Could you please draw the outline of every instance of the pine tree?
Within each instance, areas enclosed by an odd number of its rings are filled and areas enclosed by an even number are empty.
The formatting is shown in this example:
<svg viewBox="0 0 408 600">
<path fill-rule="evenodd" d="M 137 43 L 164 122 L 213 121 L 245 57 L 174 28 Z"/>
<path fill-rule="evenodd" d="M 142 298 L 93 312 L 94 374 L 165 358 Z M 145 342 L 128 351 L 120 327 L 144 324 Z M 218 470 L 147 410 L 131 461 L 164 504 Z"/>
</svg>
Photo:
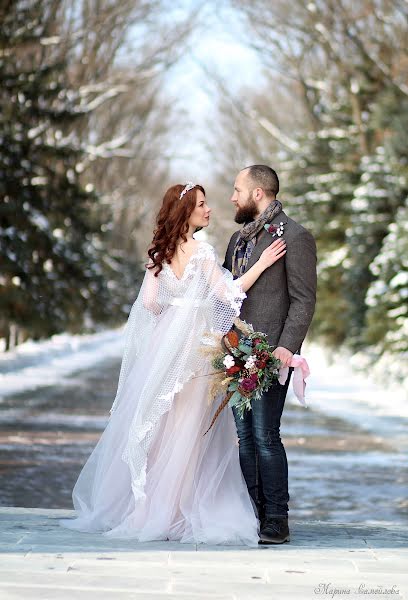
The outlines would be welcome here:
<svg viewBox="0 0 408 600">
<path fill-rule="evenodd" d="M 355 188 L 351 206 L 352 211 L 350 226 L 347 230 L 348 256 L 349 267 L 346 276 L 346 291 L 350 307 L 348 318 L 350 324 L 349 333 L 349 344 L 357 350 L 364 342 L 364 333 L 366 306 L 365 300 L 367 291 L 375 276 L 370 266 L 380 250 L 389 225 L 394 221 L 396 213 L 404 198 L 404 190 L 400 179 L 394 172 L 383 147 L 378 147 L 375 155 L 362 157 L 361 168 L 362 173 L 359 185 Z"/>
<path fill-rule="evenodd" d="M 360 174 L 358 168 L 358 149 L 353 125 L 347 107 L 339 102 L 335 115 L 337 123 L 333 123 L 331 114 L 322 120 L 328 124 L 317 132 L 309 133 L 305 139 L 300 141 L 301 152 L 284 165 L 285 188 L 290 196 L 288 203 L 290 214 L 311 231 L 316 239 L 318 251 L 318 299 L 310 335 L 320 337 L 331 346 L 337 346 L 344 342 L 348 334 L 348 301 L 344 292 L 344 284 L 347 262 L 346 231 L 350 224 L 350 204 L 354 188 Z"/>
<path fill-rule="evenodd" d="M 105 319 L 110 313 L 110 293 L 107 287 L 102 260 L 103 245 L 101 227 L 108 214 L 102 214 L 97 194 L 91 187 L 84 187 L 80 180 L 82 150 L 76 146 L 72 128 L 82 116 L 78 96 L 66 83 L 65 63 L 44 45 L 48 35 L 47 14 L 52 14 L 55 3 L 32 1 L 9 2 L 7 12 L 1 13 L 0 52 L 0 134 L 1 138 L 0 157 L 0 253 L 2 264 L 0 286 L 0 335 L 7 337 L 12 324 L 22 329 L 25 336 L 41 337 L 68 329 L 78 332 L 85 321 Z"/>
<path fill-rule="evenodd" d="M 394 222 L 389 226 L 380 251 L 372 263 L 370 269 L 374 279 L 368 290 L 366 300 L 367 308 L 367 326 L 365 334 L 365 341 L 372 346 L 376 359 L 385 354 L 390 355 L 393 362 L 395 362 L 396 371 L 400 371 L 402 366 L 405 370 L 405 375 L 408 376 L 407 362 L 408 350 L 408 198 L 405 198 L 405 205 L 399 208 Z"/>
</svg>

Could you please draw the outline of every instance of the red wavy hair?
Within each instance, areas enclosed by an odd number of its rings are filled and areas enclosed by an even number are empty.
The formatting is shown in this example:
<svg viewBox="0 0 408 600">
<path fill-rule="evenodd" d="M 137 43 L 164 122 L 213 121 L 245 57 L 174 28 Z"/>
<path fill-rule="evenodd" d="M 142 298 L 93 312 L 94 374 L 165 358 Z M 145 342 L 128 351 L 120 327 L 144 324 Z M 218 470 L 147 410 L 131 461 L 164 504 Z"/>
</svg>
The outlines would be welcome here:
<svg viewBox="0 0 408 600">
<path fill-rule="evenodd" d="M 153 233 L 153 239 L 148 251 L 150 261 L 146 268 L 153 269 L 157 269 L 153 275 L 158 276 L 162 269 L 164 260 L 169 264 L 177 249 L 177 243 L 180 238 L 186 242 L 187 241 L 188 221 L 196 205 L 198 189 L 205 195 L 205 191 L 203 187 L 198 185 L 184 194 L 180 200 L 180 195 L 186 185 L 178 184 L 169 188 L 166 192 L 163 199 L 161 207 L 156 219 L 156 227 Z"/>
</svg>

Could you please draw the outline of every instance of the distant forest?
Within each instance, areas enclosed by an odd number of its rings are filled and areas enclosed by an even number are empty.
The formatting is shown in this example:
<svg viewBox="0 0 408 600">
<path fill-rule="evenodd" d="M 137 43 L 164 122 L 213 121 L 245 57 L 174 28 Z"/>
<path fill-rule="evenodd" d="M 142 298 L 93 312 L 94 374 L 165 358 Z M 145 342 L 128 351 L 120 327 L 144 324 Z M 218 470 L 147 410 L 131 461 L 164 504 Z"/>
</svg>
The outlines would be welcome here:
<svg viewBox="0 0 408 600">
<path fill-rule="evenodd" d="M 124 321 L 140 280 L 142 252 L 150 235 L 142 225 L 157 207 L 157 192 L 170 173 L 171 156 L 163 152 L 165 141 L 178 121 L 171 99 L 161 93 L 161 83 L 170 66 L 177 63 L 195 27 L 195 19 L 181 10 L 172 14 L 165 0 L 16 0 L 2 0 L 0 7 L 0 258 L 0 337 L 6 350 L 30 337 L 37 339 L 63 331 L 81 332 Z M 317 239 L 319 266 L 318 304 L 310 336 L 333 348 L 348 347 L 353 353 L 361 352 L 385 371 L 408 381 L 408 54 L 408 4 L 402 0 L 353 0 L 303 1 L 231 0 L 223 4 L 240 16 L 248 35 L 245 41 L 258 55 L 265 72 L 260 86 L 242 84 L 240 94 L 232 93 L 227 82 L 214 72 L 204 74 L 213 87 L 218 118 L 208 124 L 216 159 L 212 187 L 227 198 L 236 172 L 246 165 L 261 161 L 275 167 L 282 180 L 281 198 L 290 215 L 310 229 Z"/>
</svg>

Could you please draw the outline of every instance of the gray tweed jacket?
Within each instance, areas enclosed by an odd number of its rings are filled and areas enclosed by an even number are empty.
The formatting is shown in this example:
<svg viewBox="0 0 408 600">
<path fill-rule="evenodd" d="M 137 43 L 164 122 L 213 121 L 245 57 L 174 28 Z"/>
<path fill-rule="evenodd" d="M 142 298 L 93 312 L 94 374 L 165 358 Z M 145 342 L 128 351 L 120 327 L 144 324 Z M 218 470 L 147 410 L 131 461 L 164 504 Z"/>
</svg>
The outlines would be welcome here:
<svg viewBox="0 0 408 600">
<path fill-rule="evenodd" d="M 266 333 L 270 344 L 275 347 L 284 347 L 294 353 L 299 351 L 312 320 L 316 301 L 316 246 L 313 236 L 303 227 L 290 218 L 282 211 L 273 220 L 274 224 L 284 223 L 284 239 L 287 245 L 285 257 L 279 260 L 269 268 L 265 270 L 256 282 L 247 292 L 247 297 L 243 303 L 240 318 L 253 325 L 254 329 Z M 264 229 L 258 235 L 257 242 L 247 266 L 247 270 L 256 262 L 265 248 L 276 239 Z M 223 267 L 231 271 L 232 257 L 239 230 L 232 235 L 227 250 Z"/>
</svg>

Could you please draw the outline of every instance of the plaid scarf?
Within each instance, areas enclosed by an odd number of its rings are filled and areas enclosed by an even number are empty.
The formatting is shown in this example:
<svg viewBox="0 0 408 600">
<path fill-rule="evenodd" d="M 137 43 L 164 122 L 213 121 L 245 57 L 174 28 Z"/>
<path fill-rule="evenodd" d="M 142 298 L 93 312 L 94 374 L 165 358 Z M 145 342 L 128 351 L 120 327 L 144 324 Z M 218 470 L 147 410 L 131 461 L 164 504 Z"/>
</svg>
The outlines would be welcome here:
<svg viewBox="0 0 408 600">
<path fill-rule="evenodd" d="M 276 215 L 280 213 L 282 209 L 282 205 L 280 201 L 276 200 L 271 202 L 271 203 L 261 215 L 257 219 L 252 222 L 245 224 L 241 230 L 236 242 L 232 260 L 232 270 L 233 278 L 236 279 L 243 275 L 247 267 L 248 262 L 255 247 L 256 243 L 256 236 L 262 229 L 266 223 L 271 223 Z"/>
</svg>

